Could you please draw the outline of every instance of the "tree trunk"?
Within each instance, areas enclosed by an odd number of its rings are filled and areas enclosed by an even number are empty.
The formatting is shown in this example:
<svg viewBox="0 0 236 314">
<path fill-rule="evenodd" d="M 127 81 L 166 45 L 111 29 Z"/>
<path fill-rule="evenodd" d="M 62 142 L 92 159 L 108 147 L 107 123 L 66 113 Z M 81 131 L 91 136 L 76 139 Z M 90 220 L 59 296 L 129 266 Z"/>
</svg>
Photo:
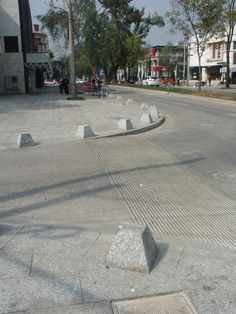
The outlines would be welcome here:
<svg viewBox="0 0 236 314">
<path fill-rule="evenodd" d="M 230 88 L 230 45 L 226 45 L 226 88 Z"/>
<path fill-rule="evenodd" d="M 71 0 L 69 0 L 68 5 L 69 15 L 68 13 L 69 19 L 69 37 L 70 55 L 70 85 L 72 97 L 76 97 L 77 95 L 76 90 L 75 71 L 74 52 L 74 34 L 73 21 L 72 4 Z"/>
<path fill-rule="evenodd" d="M 201 66 L 201 59 L 202 58 L 198 57 L 199 61 L 199 73 L 198 86 L 198 90 L 201 91 L 202 76 L 202 72 L 201 69 L 202 71 Z"/>
</svg>

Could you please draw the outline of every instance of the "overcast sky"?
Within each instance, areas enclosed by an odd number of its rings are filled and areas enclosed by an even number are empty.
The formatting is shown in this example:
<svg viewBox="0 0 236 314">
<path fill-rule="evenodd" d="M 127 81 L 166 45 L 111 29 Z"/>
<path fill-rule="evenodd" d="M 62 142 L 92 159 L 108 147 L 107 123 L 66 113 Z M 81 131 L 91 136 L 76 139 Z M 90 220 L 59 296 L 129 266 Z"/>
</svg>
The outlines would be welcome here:
<svg viewBox="0 0 236 314">
<path fill-rule="evenodd" d="M 147 44 L 154 46 L 155 45 L 163 45 L 170 41 L 174 44 L 180 41 L 181 37 L 176 35 L 170 34 L 168 26 L 161 29 L 157 27 L 153 27 L 147 39 Z M 155 12 L 164 17 L 165 14 L 170 7 L 168 0 L 133 0 L 132 4 L 139 8 L 145 7 L 145 11 L 152 14 Z M 48 7 L 47 3 L 50 1 L 46 0 L 29 0 L 32 14 L 33 22 L 35 22 L 35 16 L 42 14 L 46 14 Z"/>
</svg>

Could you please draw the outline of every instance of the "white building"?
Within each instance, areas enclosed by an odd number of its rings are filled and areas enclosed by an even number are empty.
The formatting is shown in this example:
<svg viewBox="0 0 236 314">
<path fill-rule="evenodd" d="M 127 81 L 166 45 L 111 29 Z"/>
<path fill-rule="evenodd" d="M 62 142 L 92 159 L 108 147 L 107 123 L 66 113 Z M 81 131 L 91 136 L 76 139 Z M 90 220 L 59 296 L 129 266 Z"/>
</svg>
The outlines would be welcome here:
<svg viewBox="0 0 236 314">
<path fill-rule="evenodd" d="M 224 38 L 217 39 L 211 39 L 207 44 L 206 48 L 204 52 L 201 60 L 202 72 L 202 80 L 217 80 L 222 81 L 225 79 L 226 65 L 226 47 Z M 230 53 L 230 73 L 231 83 L 236 84 L 236 34 L 234 34 L 231 46 Z M 196 48 L 191 47 L 189 52 L 190 56 L 190 79 L 197 79 L 199 74 L 198 61 L 198 57 L 196 52 Z"/>
<path fill-rule="evenodd" d="M 45 71 L 49 64 L 48 53 L 44 51 L 39 53 L 35 48 L 35 44 L 32 26 L 30 7 L 28 0 L 0 0 L 0 94 L 22 93 L 26 93 L 40 86 L 42 78 L 42 71 Z"/>
</svg>

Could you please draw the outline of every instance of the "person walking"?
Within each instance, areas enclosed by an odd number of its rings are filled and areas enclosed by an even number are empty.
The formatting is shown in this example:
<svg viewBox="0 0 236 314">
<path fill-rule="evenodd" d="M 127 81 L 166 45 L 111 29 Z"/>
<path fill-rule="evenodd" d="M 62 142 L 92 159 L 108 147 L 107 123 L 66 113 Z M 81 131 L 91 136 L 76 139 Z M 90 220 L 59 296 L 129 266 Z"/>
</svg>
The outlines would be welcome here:
<svg viewBox="0 0 236 314">
<path fill-rule="evenodd" d="M 64 92 L 67 96 L 69 93 L 69 80 L 66 78 L 64 78 L 62 82 Z"/>
</svg>

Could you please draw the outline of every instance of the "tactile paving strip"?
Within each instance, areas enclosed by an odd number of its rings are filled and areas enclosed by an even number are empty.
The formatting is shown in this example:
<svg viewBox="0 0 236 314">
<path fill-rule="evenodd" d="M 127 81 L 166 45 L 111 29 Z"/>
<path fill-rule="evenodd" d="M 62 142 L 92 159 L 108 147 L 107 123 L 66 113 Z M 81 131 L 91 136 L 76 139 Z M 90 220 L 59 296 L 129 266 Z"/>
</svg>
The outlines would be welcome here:
<svg viewBox="0 0 236 314">
<path fill-rule="evenodd" d="M 182 163 L 171 156 L 160 148 L 149 143 L 141 137 L 137 140 L 133 141 L 132 137 L 124 139 L 119 139 L 115 141 L 107 140 L 94 144 L 98 153 L 111 177 L 125 199 L 134 218 L 137 222 L 146 224 L 154 231 L 161 235 L 165 236 L 186 238 L 204 241 L 209 243 L 222 245 L 232 249 L 236 249 L 236 201 L 190 169 L 186 164 Z"/>
</svg>

